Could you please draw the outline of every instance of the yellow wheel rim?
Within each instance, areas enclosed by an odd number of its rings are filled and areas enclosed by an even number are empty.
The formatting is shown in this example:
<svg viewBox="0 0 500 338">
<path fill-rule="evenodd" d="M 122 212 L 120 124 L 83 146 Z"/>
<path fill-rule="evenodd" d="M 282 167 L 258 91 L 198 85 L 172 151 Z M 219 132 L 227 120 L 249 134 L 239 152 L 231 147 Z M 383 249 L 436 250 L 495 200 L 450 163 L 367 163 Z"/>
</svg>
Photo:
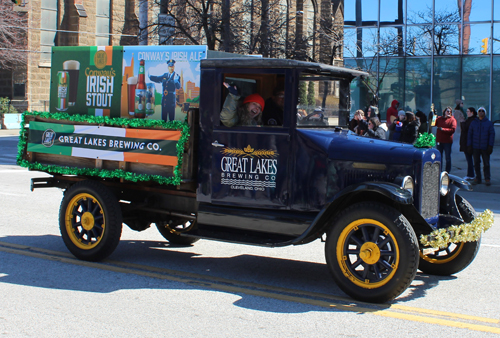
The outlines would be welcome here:
<svg viewBox="0 0 500 338">
<path fill-rule="evenodd" d="M 372 289 L 380 287 L 388 283 L 393 277 L 399 267 L 400 253 L 399 248 L 395 237 L 388 227 L 378 221 L 371 219 L 359 219 L 347 225 L 340 234 L 336 247 L 337 261 L 345 277 L 358 286 L 367 289 Z"/>
<path fill-rule="evenodd" d="M 457 244 L 452 244 L 454 243 L 449 244 L 447 248 L 438 250 L 432 254 L 428 255 L 423 254 L 422 249 L 420 252 L 420 257 L 424 260 L 430 263 L 435 264 L 444 264 L 449 262 L 455 259 L 460 253 L 464 247 L 465 243 L 462 242 Z"/>
<path fill-rule="evenodd" d="M 65 215 L 65 226 L 66 232 L 74 245 L 83 250 L 89 250 L 95 248 L 101 241 L 105 231 L 106 226 L 103 208 L 97 199 L 91 195 L 86 193 L 82 193 L 74 196 L 67 205 Z"/>
</svg>

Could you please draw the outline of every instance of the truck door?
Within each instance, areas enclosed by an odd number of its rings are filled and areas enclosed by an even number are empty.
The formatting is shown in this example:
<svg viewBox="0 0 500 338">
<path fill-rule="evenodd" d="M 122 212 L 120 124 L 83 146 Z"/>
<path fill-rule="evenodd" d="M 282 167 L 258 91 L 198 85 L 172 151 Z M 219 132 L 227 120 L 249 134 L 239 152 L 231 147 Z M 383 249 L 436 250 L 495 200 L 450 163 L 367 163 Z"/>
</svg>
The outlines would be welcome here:
<svg viewBox="0 0 500 338">
<path fill-rule="evenodd" d="M 212 189 L 212 204 L 233 205 L 248 207 L 276 209 L 287 209 L 288 203 L 289 181 L 288 177 L 289 163 L 288 163 L 290 147 L 289 129 L 281 127 L 219 127 L 213 128 L 211 181 Z"/>
</svg>

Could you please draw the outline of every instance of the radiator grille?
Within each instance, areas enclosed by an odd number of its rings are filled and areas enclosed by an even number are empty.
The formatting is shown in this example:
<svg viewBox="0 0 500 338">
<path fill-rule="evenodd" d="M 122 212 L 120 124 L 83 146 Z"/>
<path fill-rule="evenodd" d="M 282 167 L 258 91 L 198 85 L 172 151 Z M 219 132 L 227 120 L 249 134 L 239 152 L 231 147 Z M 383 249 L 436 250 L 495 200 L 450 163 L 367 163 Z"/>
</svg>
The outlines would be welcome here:
<svg viewBox="0 0 500 338">
<path fill-rule="evenodd" d="M 439 196 L 440 174 L 440 162 L 430 163 L 432 162 L 426 162 L 423 167 L 422 188 L 422 202 L 421 215 L 425 218 L 429 218 L 438 215 L 439 211 Z"/>
</svg>

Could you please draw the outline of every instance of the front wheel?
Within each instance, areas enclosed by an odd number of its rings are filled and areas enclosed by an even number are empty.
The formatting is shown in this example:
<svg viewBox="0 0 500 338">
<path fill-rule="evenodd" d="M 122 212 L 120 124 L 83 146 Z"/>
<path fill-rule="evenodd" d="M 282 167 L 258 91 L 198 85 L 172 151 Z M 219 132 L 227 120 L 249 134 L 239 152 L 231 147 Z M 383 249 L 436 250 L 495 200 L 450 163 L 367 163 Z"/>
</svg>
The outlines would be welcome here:
<svg viewBox="0 0 500 338">
<path fill-rule="evenodd" d="M 415 234 L 407 219 L 395 209 L 379 203 L 363 202 L 351 206 L 339 215 L 328 235 L 325 248 L 326 260 L 335 281 L 342 290 L 353 298 L 362 301 L 381 303 L 391 300 L 404 292 L 414 279 L 417 270 L 418 254 L 418 242 Z"/>
<path fill-rule="evenodd" d="M 423 250 L 429 247 L 424 247 L 420 252 L 419 270 L 425 273 L 434 275 L 447 276 L 460 272 L 468 266 L 474 259 L 480 247 L 480 240 L 473 242 L 450 243 L 446 248 L 436 250 L 430 254 L 423 255 Z M 460 214 L 465 223 L 469 223 L 473 221 L 475 217 L 475 211 L 471 204 L 465 199 L 459 195 L 456 195 L 455 200 Z"/>
<path fill-rule="evenodd" d="M 80 259 L 90 261 L 96 261 L 101 260 L 107 257 L 114 251 L 118 244 L 120 239 L 122 228 L 122 213 L 117 199 L 106 186 L 94 181 L 81 181 L 71 186 L 65 193 L 60 208 L 59 217 L 60 231 L 64 242 L 69 251 L 75 256 Z"/>
</svg>

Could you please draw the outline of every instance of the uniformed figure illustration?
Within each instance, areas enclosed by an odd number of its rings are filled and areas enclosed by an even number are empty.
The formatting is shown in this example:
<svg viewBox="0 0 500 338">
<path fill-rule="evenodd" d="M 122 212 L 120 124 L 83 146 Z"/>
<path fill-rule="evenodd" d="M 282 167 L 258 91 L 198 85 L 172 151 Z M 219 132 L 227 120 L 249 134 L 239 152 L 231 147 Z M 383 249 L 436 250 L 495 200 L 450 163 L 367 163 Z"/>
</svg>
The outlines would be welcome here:
<svg viewBox="0 0 500 338">
<path fill-rule="evenodd" d="M 175 64 L 175 60 L 170 59 L 167 63 L 169 72 L 164 74 L 160 76 L 155 76 L 149 75 L 150 81 L 162 84 L 163 89 L 161 107 L 162 105 L 161 116 L 162 120 L 167 121 L 173 121 L 175 118 L 176 96 L 176 90 L 181 87 L 180 80 L 180 76 L 174 72 Z"/>
</svg>

